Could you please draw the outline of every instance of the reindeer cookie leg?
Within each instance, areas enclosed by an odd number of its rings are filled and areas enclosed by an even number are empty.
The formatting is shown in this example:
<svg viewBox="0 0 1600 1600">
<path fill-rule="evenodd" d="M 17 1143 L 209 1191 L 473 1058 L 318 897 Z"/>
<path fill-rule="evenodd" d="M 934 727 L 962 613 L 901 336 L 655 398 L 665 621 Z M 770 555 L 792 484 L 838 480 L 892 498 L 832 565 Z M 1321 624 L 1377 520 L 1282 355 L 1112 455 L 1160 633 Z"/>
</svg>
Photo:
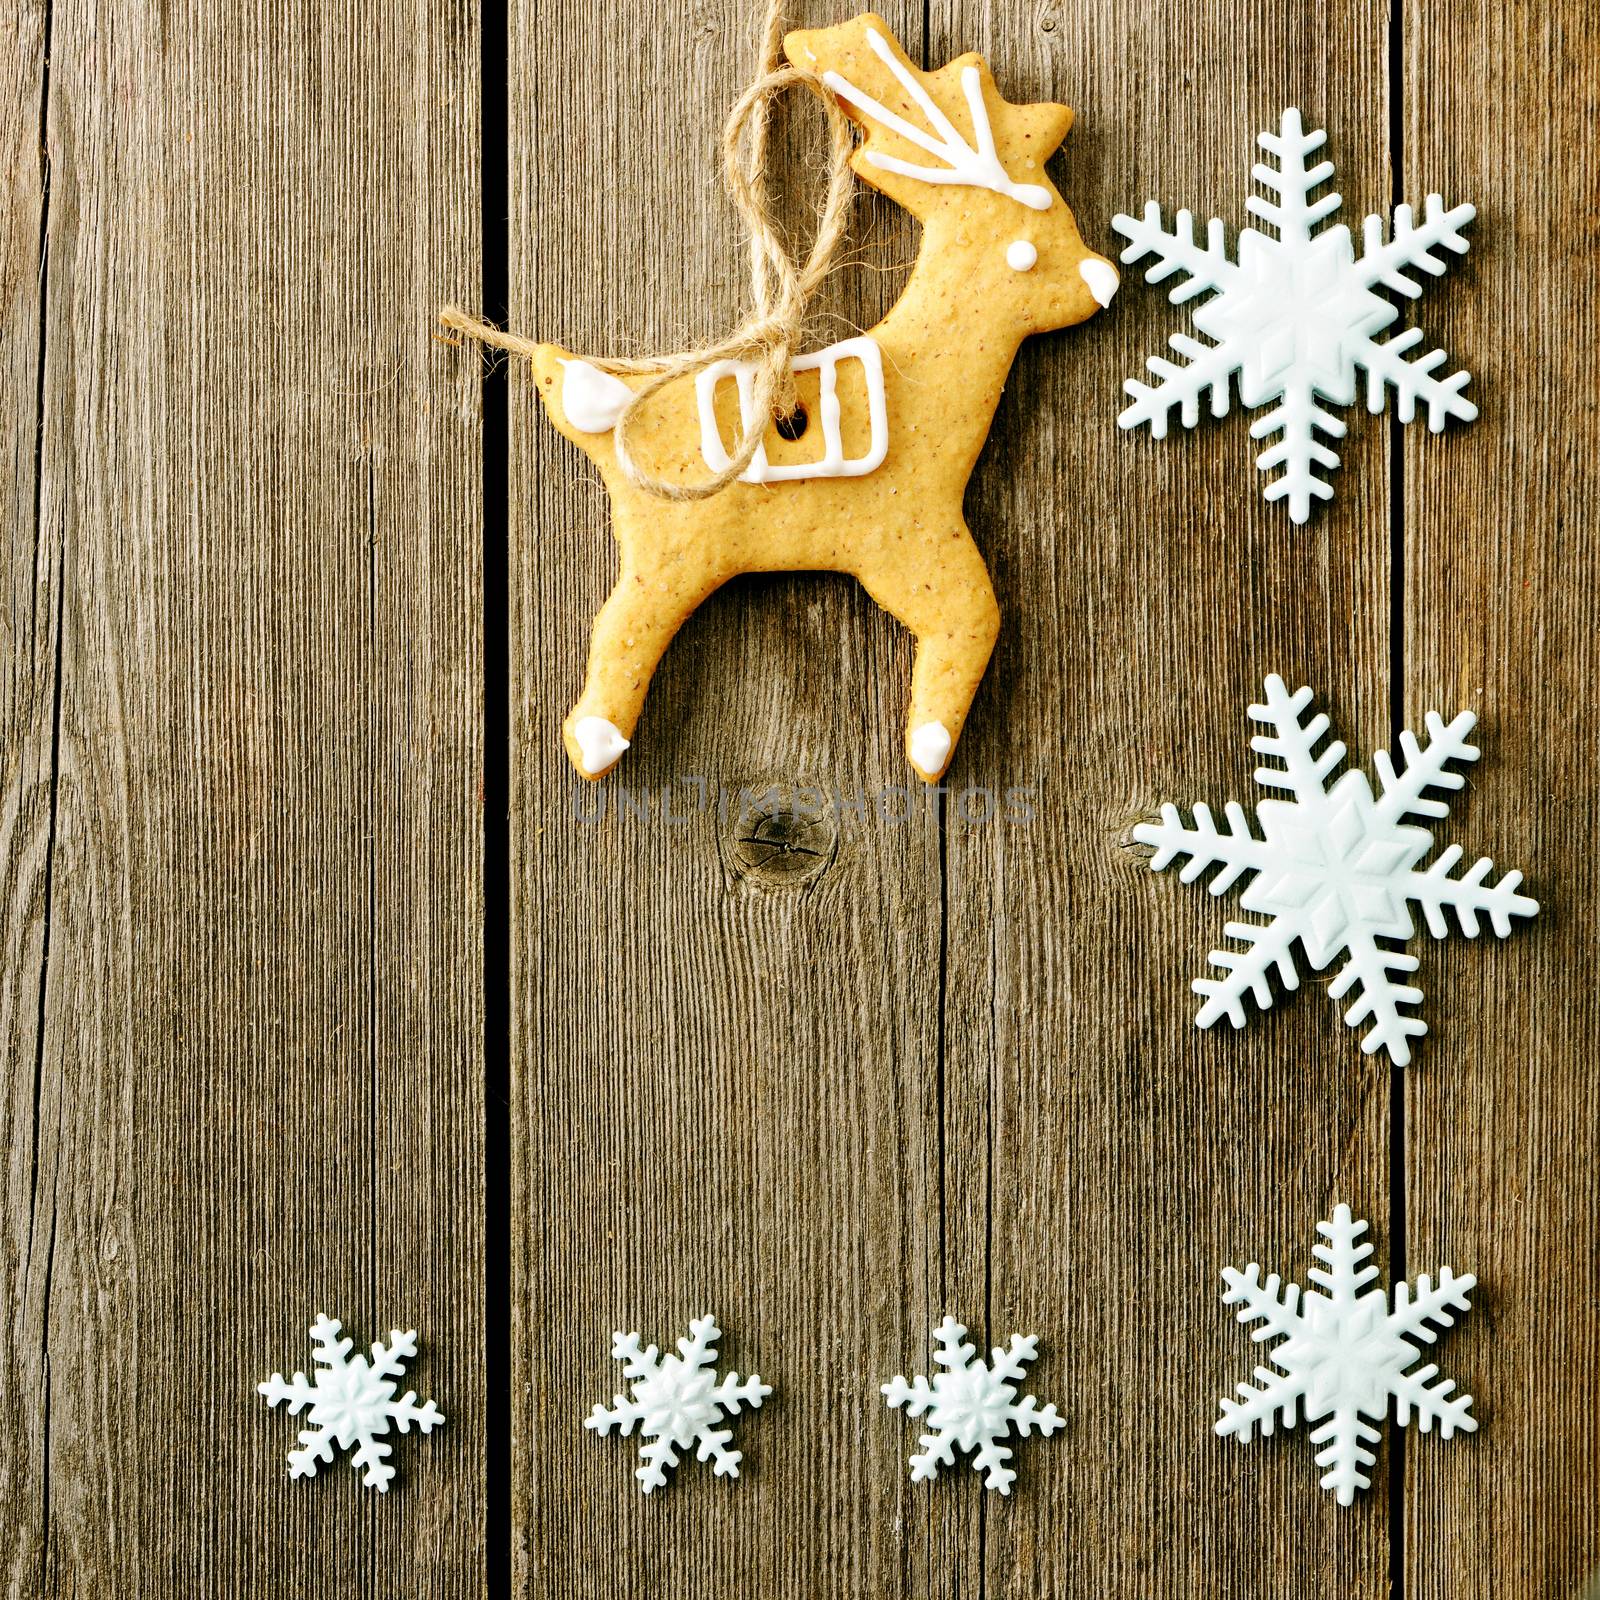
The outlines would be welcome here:
<svg viewBox="0 0 1600 1600">
<path fill-rule="evenodd" d="M 680 626 L 717 583 L 682 573 L 675 581 L 658 572 L 625 562 L 613 590 L 595 620 L 586 679 L 582 692 L 562 728 L 569 757 L 580 775 L 594 780 L 608 771 L 628 748 L 655 669 Z"/>
<path fill-rule="evenodd" d="M 958 524 L 955 532 L 937 541 L 927 560 L 859 574 L 867 593 L 915 634 L 916 646 L 906 740 L 907 757 L 924 781 L 935 782 L 947 768 L 999 631 L 999 610 L 985 564 L 965 527 Z"/>
</svg>

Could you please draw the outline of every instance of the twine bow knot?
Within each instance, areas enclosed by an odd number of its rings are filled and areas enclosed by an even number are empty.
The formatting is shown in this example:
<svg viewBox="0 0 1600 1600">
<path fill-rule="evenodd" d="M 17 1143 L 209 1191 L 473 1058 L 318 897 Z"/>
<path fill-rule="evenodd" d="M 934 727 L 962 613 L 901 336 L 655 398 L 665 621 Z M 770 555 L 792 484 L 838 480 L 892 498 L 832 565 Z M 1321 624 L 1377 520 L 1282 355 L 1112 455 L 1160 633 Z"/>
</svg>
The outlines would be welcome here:
<svg viewBox="0 0 1600 1600">
<path fill-rule="evenodd" d="M 613 357 L 592 360 L 594 365 L 616 374 L 653 374 L 653 380 L 637 390 L 616 420 L 614 438 L 618 466 L 632 485 L 665 501 L 686 502 L 707 499 L 721 492 L 748 468 L 763 439 L 765 418 L 792 418 L 798 404 L 792 368 L 804 330 L 807 308 L 829 272 L 846 224 L 853 184 L 849 161 L 854 142 L 849 119 L 818 74 L 781 63 L 782 3 L 770 0 L 764 28 L 758 76 L 734 106 L 723 129 L 723 162 L 728 191 L 750 235 L 753 312 L 735 331 L 713 344 L 654 358 Z M 750 414 L 757 422 L 745 429 L 726 466 L 703 480 L 681 485 L 652 476 L 634 461 L 629 441 L 647 404 L 666 386 L 724 360 L 748 361 L 755 365 Z M 828 183 L 811 248 L 803 264 L 796 264 L 780 235 L 765 177 L 772 107 L 783 92 L 803 86 L 822 103 L 829 125 Z M 488 346 L 530 357 L 538 343 L 496 328 L 452 305 L 441 310 L 439 322 Z"/>
</svg>

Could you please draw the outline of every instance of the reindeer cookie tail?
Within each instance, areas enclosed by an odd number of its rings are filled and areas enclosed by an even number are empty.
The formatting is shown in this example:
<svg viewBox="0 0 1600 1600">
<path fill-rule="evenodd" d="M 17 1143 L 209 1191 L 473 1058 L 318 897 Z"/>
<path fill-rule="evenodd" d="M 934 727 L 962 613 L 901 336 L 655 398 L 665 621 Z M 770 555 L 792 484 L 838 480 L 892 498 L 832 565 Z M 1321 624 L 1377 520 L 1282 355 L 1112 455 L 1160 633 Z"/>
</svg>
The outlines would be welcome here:
<svg viewBox="0 0 1600 1600">
<path fill-rule="evenodd" d="M 612 429 L 633 391 L 627 382 L 552 344 L 539 345 L 532 362 L 538 393 L 555 428 L 597 462 L 612 458 Z"/>
</svg>

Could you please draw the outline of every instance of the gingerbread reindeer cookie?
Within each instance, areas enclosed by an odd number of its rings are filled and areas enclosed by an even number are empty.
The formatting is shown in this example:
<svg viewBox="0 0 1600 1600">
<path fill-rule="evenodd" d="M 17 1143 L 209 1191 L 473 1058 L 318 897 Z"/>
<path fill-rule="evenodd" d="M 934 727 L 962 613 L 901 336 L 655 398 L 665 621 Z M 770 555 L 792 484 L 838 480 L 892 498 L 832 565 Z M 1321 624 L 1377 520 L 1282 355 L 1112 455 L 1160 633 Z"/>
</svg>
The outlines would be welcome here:
<svg viewBox="0 0 1600 1600">
<path fill-rule="evenodd" d="M 584 776 L 599 777 L 627 750 L 657 663 L 684 620 L 725 580 L 747 572 L 826 570 L 853 574 L 917 639 L 905 749 L 914 768 L 931 783 L 945 772 L 995 642 L 999 614 L 985 563 L 963 519 L 963 496 L 1020 342 L 1029 335 L 1078 323 L 1109 302 L 1119 282 L 1111 263 L 1086 248 L 1044 165 L 1071 126 L 1072 112 L 1057 104 L 1013 105 L 1002 99 L 983 60 L 969 54 L 930 74 L 913 67 L 881 18 L 868 14 L 836 27 L 787 34 L 784 50 L 793 66 L 819 76 L 865 134 L 851 160 L 857 175 L 918 217 L 921 248 L 903 295 L 877 327 L 792 363 L 800 408 L 781 430 L 753 411 L 753 363 L 722 361 L 660 389 L 630 421 L 630 459 L 661 482 L 688 485 L 730 465 L 746 428 L 766 427 L 760 446 L 737 481 L 709 498 L 679 503 L 637 486 L 620 466 L 613 430 L 620 411 L 649 379 L 615 376 L 554 346 L 541 345 L 534 358 L 536 382 L 554 425 L 594 461 L 610 495 L 620 563 L 616 585 L 595 621 L 586 682 L 563 728 L 569 757 Z"/>
</svg>

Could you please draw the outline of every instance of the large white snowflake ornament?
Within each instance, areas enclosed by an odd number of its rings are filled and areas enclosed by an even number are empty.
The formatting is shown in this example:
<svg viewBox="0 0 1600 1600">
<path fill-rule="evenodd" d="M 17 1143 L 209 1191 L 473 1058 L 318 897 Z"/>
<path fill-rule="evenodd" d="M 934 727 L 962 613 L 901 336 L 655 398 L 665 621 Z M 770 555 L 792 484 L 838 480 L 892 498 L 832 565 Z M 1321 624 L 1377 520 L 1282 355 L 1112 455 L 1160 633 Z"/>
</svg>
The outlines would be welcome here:
<svg viewBox="0 0 1600 1600">
<path fill-rule="evenodd" d="M 286 1400 L 291 1416 L 309 1405 L 309 1428 L 299 1434 L 301 1448 L 288 1454 L 290 1478 L 315 1475 L 319 1464 L 332 1462 L 335 1442 L 341 1450 L 358 1444 L 350 1465 L 365 1469 L 364 1484 L 385 1493 L 396 1470 L 385 1462 L 393 1447 L 383 1440 L 392 1425 L 404 1435 L 414 1422 L 424 1435 L 445 1420 L 431 1400 L 418 1408 L 414 1390 L 396 1401 L 396 1379 L 403 1373 L 405 1360 L 417 1355 L 416 1331 L 392 1330 L 389 1345 L 373 1343 L 371 1364 L 362 1354 L 348 1360 L 354 1340 L 339 1337 L 342 1323 L 320 1314 L 310 1331 L 319 1368 L 312 1383 L 298 1370 L 289 1383 L 277 1372 L 257 1387 L 272 1408 Z"/>
<path fill-rule="evenodd" d="M 1046 1438 L 1065 1424 L 1052 1403 L 1041 1408 L 1032 1394 L 1017 1400 L 1017 1385 L 1025 1376 L 1024 1365 L 1038 1356 L 1036 1336 L 1013 1336 L 1009 1348 L 994 1348 L 989 1366 L 976 1359 L 976 1347 L 964 1342 L 967 1328 L 948 1316 L 933 1332 L 938 1347 L 934 1362 L 946 1369 L 931 1380 L 920 1374 L 910 1383 L 901 1375 L 880 1387 L 890 1407 L 904 1407 L 911 1417 L 927 1415 L 930 1432 L 921 1436 L 922 1451 L 909 1457 L 912 1482 L 933 1478 L 941 1466 L 954 1466 L 954 1450 L 973 1451 L 972 1470 L 987 1473 L 987 1486 L 1007 1495 L 1017 1474 L 1006 1466 L 1013 1452 L 1002 1443 L 1012 1425 L 1024 1438 L 1035 1428 Z"/>
<path fill-rule="evenodd" d="M 1382 1288 L 1366 1288 L 1379 1275 L 1376 1267 L 1362 1264 L 1373 1246 L 1358 1242 L 1368 1223 L 1354 1220 L 1348 1206 L 1338 1205 L 1332 1221 L 1317 1224 L 1327 1243 L 1312 1247 L 1325 1268 L 1311 1268 L 1307 1276 L 1326 1293 L 1306 1292 L 1272 1274 L 1262 1283 L 1260 1265 L 1224 1269 L 1224 1304 L 1239 1305 L 1238 1322 L 1260 1322 L 1252 1340 L 1284 1339 L 1268 1356 L 1281 1371 L 1256 1367 L 1257 1386 L 1241 1382 L 1238 1400 L 1224 1400 L 1215 1432 L 1247 1442 L 1256 1431 L 1269 1436 L 1278 1422 L 1293 1428 L 1303 1407 L 1307 1422 L 1329 1419 L 1309 1435 L 1313 1444 L 1325 1446 L 1314 1459 L 1327 1470 L 1320 1482 L 1345 1507 L 1367 1486 L 1379 1432 L 1361 1418 L 1382 1419 L 1392 1395 L 1397 1423 L 1407 1425 L 1414 1411 L 1422 1433 L 1438 1424 L 1442 1438 L 1476 1430 L 1471 1395 L 1456 1395 L 1452 1379 L 1432 1383 L 1439 1370 L 1435 1363 L 1409 1371 L 1422 1354 L 1414 1341 L 1433 1344 L 1437 1328 L 1452 1327 L 1455 1312 L 1466 1312 L 1476 1277 L 1441 1267 L 1437 1286 L 1426 1273 L 1418 1278 L 1414 1299 L 1408 1282 L 1396 1285 L 1392 1312 Z"/>
<path fill-rule="evenodd" d="M 584 1425 L 605 1437 L 614 1426 L 626 1438 L 637 1425 L 644 1441 L 635 1475 L 646 1495 L 666 1483 L 666 1469 L 677 1464 L 679 1450 L 696 1449 L 696 1460 L 712 1460 L 714 1474 L 738 1478 L 742 1452 L 726 1449 L 733 1431 L 714 1426 L 745 1405 L 758 1409 L 773 1389 L 753 1373 L 742 1383 L 735 1372 L 718 1382 L 712 1369 L 716 1359 L 714 1347 L 721 1335 L 713 1315 L 690 1322 L 690 1337 L 677 1340 L 679 1355 L 662 1358 L 654 1345 L 642 1349 L 637 1333 L 614 1332 L 612 1356 L 624 1364 L 624 1374 L 631 1382 L 632 1398 L 617 1393 L 610 1409 L 597 1403 Z"/>
<path fill-rule="evenodd" d="M 1430 430 L 1441 432 L 1449 415 L 1470 422 L 1478 411 L 1461 393 L 1471 379 L 1465 371 L 1436 378 L 1445 351 L 1405 359 L 1424 336 L 1414 329 L 1380 343 L 1376 336 L 1399 315 L 1380 287 L 1414 298 L 1422 292 L 1414 271 L 1440 276 L 1448 264 L 1440 249 L 1463 255 L 1469 246 L 1461 230 L 1476 216 L 1470 203 L 1446 210 L 1439 194 L 1429 194 L 1420 226 L 1408 204 L 1396 206 L 1391 241 L 1379 215 L 1365 218 L 1360 258 L 1345 224 L 1313 230 L 1342 204 L 1336 192 L 1313 201 L 1310 194 L 1335 171 L 1330 161 L 1307 168 L 1306 157 L 1326 142 L 1324 131 L 1303 132 L 1300 113 L 1284 110 L 1279 134 L 1261 133 L 1258 141 L 1278 165 L 1256 164 L 1252 177 L 1278 195 L 1276 203 L 1251 195 L 1245 207 L 1277 230 L 1277 238 L 1247 227 L 1239 236 L 1237 263 L 1227 257 L 1222 221 L 1211 219 L 1204 247 L 1195 242 L 1192 213 L 1180 209 L 1172 232 L 1164 230 L 1160 205 L 1149 201 L 1141 219 L 1118 214 L 1111 225 L 1131 241 L 1120 259 L 1127 264 L 1155 255 L 1147 282 L 1186 275 L 1168 296 L 1175 305 L 1212 293 L 1193 313 L 1194 326 L 1213 344 L 1175 333 L 1169 341 L 1186 366 L 1156 355 L 1146 363 L 1159 383 L 1125 382 L 1133 401 L 1117 419 L 1124 430 L 1147 423 L 1154 438 L 1164 437 L 1174 410 L 1185 427 L 1195 427 L 1206 391 L 1214 417 L 1228 413 L 1234 376 L 1245 409 L 1278 403 L 1251 426 L 1252 439 L 1281 436 L 1256 459 L 1261 471 L 1284 470 L 1265 492 L 1268 502 L 1286 498 L 1293 521 L 1306 522 L 1314 499 L 1331 499 L 1332 488 L 1314 469 L 1337 467 L 1340 457 L 1316 437 L 1343 438 L 1347 426 L 1318 403 L 1349 407 L 1357 397 L 1357 368 L 1365 372 L 1368 410 L 1381 413 L 1391 387 L 1402 423 L 1412 422 L 1418 401 L 1426 403 Z"/>
<path fill-rule="evenodd" d="M 1149 865 L 1159 872 L 1186 855 L 1180 878 L 1188 884 L 1214 866 L 1221 868 L 1208 887 L 1219 896 L 1245 876 L 1242 910 L 1267 916 L 1266 924 L 1229 922 L 1223 932 L 1244 950 L 1213 950 L 1208 957 L 1222 977 L 1196 979 L 1191 987 L 1205 999 L 1195 1021 L 1206 1029 L 1225 1015 L 1236 1028 L 1244 1026 L 1246 995 L 1265 1011 L 1274 1003 L 1269 977 L 1275 971 L 1291 992 L 1299 983 L 1293 951 L 1297 942 L 1317 972 L 1343 960 L 1328 990 L 1335 1000 L 1355 992 L 1343 1020 L 1351 1027 L 1372 1023 L 1361 1044 L 1368 1054 L 1384 1047 L 1398 1066 L 1411 1059 L 1410 1039 L 1427 1033 L 1427 1023 L 1402 1009 L 1421 1003 L 1422 991 L 1398 977 L 1416 972 L 1418 959 L 1391 945 L 1414 937 L 1413 903 L 1436 939 L 1449 933 L 1448 911 L 1468 938 L 1478 935 L 1482 916 L 1500 938 L 1509 935 L 1512 918 L 1534 916 L 1539 902 L 1516 892 L 1523 875 L 1515 870 L 1490 883 L 1493 862 L 1483 857 L 1459 877 L 1452 874 L 1464 852 L 1450 844 L 1425 871 L 1418 868 L 1435 844 L 1430 830 L 1405 818 L 1445 818 L 1449 804 L 1424 795 L 1428 789 L 1460 789 L 1465 781 L 1448 763 L 1477 761 L 1479 750 L 1465 741 L 1477 718 L 1463 711 L 1449 724 L 1428 712 L 1426 746 L 1407 730 L 1399 736 L 1406 764 L 1398 775 L 1384 751 L 1373 757 L 1381 791 L 1375 796 L 1366 774 L 1355 769 L 1328 783 L 1347 750 L 1337 739 L 1317 753 L 1330 724 L 1325 713 L 1301 723 L 1313 693 L 1305 686 L 1291 696 L 1279 675 L 1265 682 L 1266 704 L 1249 707 L 1250 717 L 1271 731 L 1251 738 L 1252 750 L 1281 762 L 1256 769 L 1257 784 L 1291 798 L 1262 800 L 1257 809 L 1258 839 L 1241 805 L 1228 801 L 1221 830 L 1206 804 L 1195 805 L 1192 826 L 1185 825 L 1175 804 L 1163 805 L 1160 822 L 1137 824 L 1132 837 L 1156 848 Z"/>
</svg>

